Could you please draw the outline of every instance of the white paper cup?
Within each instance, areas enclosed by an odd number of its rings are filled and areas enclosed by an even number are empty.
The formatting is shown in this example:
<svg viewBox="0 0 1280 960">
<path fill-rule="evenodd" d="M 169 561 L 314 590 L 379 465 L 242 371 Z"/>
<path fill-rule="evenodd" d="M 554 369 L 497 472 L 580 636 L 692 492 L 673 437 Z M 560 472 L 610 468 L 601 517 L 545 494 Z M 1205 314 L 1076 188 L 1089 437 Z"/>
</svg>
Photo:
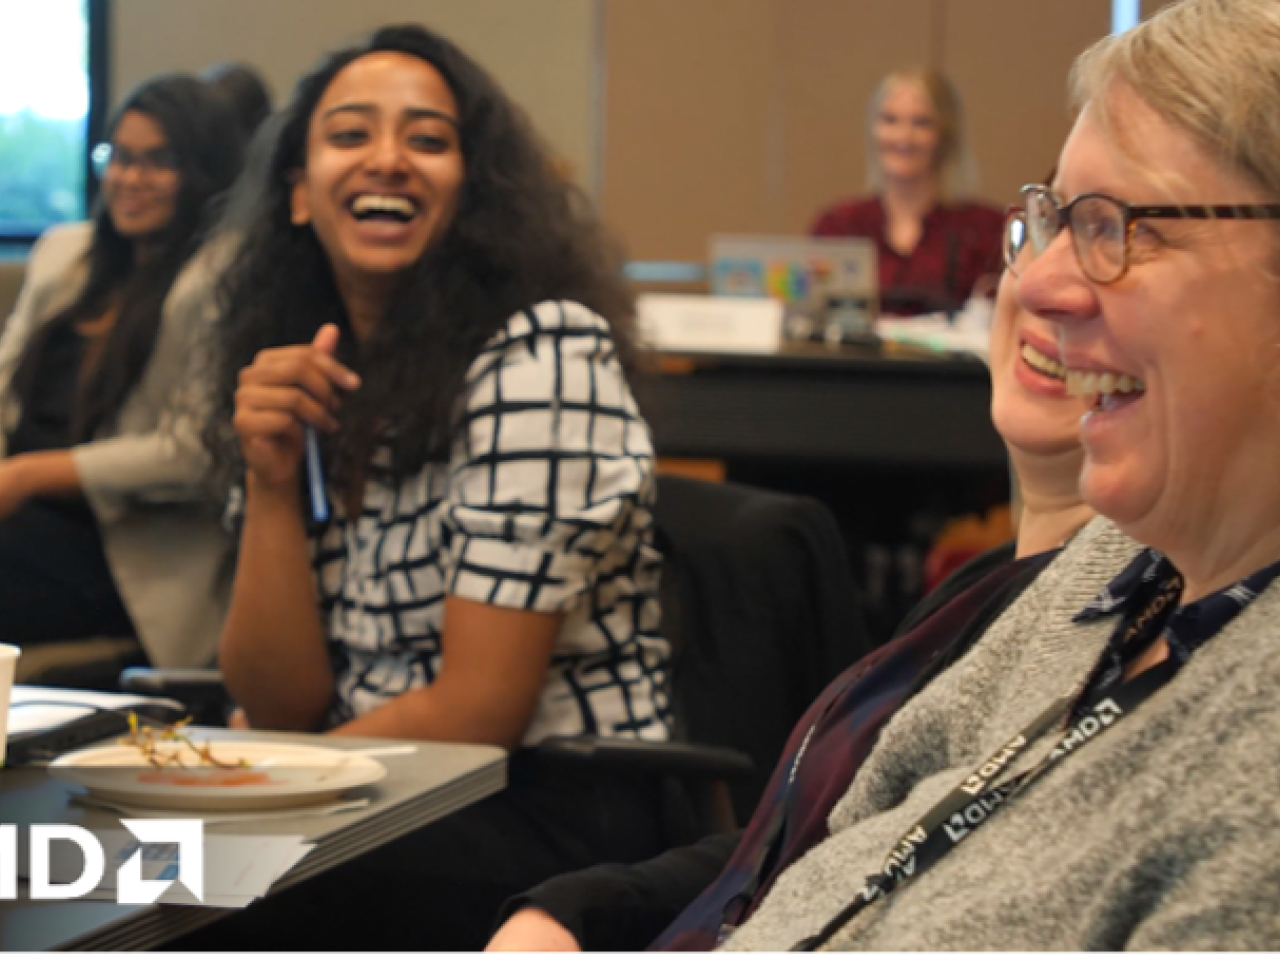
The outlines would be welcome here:
<svg viewBox="0 0 1280 960">
<path fill-rule="evenodd" d="M 4 764 L 7 742 L 9 711 L 12 690 L 14 683 L 16 662 L 22 651 L 16 646 L 0 643 L 0 768 Z"/>
</svg>

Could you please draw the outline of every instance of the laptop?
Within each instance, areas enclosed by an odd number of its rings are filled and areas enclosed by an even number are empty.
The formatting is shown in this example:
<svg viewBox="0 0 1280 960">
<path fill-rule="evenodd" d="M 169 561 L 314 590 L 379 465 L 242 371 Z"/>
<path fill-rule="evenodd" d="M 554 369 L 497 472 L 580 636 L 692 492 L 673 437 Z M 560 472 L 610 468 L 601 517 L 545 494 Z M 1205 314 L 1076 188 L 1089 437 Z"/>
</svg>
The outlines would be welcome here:
<svg viewBox="0 0 1280 960">
<path fill-rule="evenodd" d="M 714 295 L 728 297 L 773 298 L 784 303 L 789 318 L 788 329 L 794 333 L 807 323 L 813 339 L 874 342 L 873 326 L 879 312 L 879 289 L 877 253 L 874 241 L 864 238 L 819 238 L 784 236 L 719 235 L 713 236 L 710 243 L 711 290 Z"/>
</svg>

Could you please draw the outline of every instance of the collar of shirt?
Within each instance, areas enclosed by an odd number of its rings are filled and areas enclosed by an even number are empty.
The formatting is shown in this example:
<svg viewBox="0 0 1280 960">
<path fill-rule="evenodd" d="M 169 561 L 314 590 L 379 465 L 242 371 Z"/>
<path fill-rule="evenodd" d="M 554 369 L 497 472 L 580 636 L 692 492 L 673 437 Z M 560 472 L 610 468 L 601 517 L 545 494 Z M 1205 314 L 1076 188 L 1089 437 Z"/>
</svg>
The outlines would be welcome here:
<svg viewBox="0 0 1280 960">
<path fill-rule="evenodd" d="M 1220 631 L 1239 614 L 1280 575 L 1280 559 L 1246 577 L 1195 602 L 1178 606 L 1164 628 L 1171 654 L 1184 665 L 1196 650 Z M 1117 613 L 1121 614 L 1123 623 L 1133 616 L 1152 594 L 1152 589 L 1178 574 L 1170 560 L 1158 551 L 1148 548 L 1141 553 L 1108 585 L 1075 616 L 1075 622 L 1092 622 Z"/>
<path fill-rule="evenodd" d="M 922 219 L 922 236 L 931 228 L 937 226 L 946 216 L 947 212 L 950 208 L 940 202 L 936 202 L 929 210 Z M 882 232 L 887 224 L 888 216 L 882 196 L 875 196 L 872 217 L 874 226 Z"/>
</svg>

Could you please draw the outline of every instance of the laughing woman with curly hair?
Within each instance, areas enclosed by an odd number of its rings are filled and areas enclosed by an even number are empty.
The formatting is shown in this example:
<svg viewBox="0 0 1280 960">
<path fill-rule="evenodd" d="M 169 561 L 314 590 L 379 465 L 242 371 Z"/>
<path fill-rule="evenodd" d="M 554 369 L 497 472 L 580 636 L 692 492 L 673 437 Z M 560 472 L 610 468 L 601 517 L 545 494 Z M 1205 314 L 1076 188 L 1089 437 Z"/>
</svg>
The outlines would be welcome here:
<svg viewBox="0 0 1280 960">
<path fill-rule="evenodd" d="M 652 544 L 653 457 L 649 435 L 627 385 L 631 302 L 602 232 L 575 191 L 559 177 L 522 115 L 483 71 L 443 37 L 409 26 L 383 29 L 362 45 L 334 54 L 301 82 L 280 126 L 264 184 L 246 187 L 233 220 L 240 251 L 226 278 L 214 454 L 238 485 L 232 508 L 242 522 L 239 566 L 220 656 L 228 687 L 254 728 L 495 744 L 512 751 L 509 789 L 359 867 L 363 880 L 333 880 L 336 915 L 349 917 L 354 885 L 374 891 L 389 946 L 479 947 L 497 903 L 531 879 L 590 861 L 639 858 L 655 850 L 656 803 L 640 782 L 537 770 L 521 749 L 552 735 L 595 733 L 659 740 L 667 738 L 667 643 L 657 634 L 659 557 Z M 307 495 L 307 431 L 318 437 L 327 488 Z M 398 889 L 431 915 L 392 907 Z M 396 920 L 414 923 L 414 939 L 396 940 Z M 304 892 L 310 917 L 323 894 L 313 886 Z"/>
</svg>

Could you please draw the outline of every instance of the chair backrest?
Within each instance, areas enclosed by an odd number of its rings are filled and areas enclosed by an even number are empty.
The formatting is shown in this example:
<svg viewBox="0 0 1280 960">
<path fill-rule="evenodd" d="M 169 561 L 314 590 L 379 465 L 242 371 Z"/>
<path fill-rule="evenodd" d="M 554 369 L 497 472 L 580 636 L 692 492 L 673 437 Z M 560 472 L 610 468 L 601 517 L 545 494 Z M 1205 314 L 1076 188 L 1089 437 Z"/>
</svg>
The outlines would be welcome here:
<svg viewBox="0 0 1280 960">
<path fill-rule="evenodd" d="M 674 702 L 679 735 L 688 741 L 735 748 L 751 755 L 757 766 L 757 777 L 734 788 L 733 802 L 740 823 L 748 820 L 797 720 L 834 676 L 874 647 L 863 621 L 860 599 L 839 529 L 828 508 L 812 498 L 782 494 L 732 483 L 717 483 L 661 476 L 656 514 L 659 544 L 664 553 L 663 631 L 674 646 Z"/>
</svg>

